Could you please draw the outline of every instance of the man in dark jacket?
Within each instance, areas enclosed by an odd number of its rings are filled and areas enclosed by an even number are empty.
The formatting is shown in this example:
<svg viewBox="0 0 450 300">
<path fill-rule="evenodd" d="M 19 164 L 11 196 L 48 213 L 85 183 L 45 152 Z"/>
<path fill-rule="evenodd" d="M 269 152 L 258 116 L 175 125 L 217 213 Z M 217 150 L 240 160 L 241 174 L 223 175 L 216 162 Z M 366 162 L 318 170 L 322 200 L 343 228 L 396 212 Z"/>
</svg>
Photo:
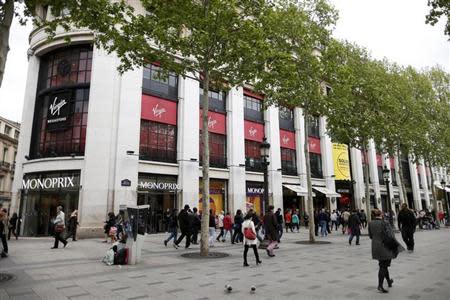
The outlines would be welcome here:
<svg viewBox="0 0 450 300">
<path fill-rule="evenodd" d="M 273 252 L 274 248 L 278 245 L 278 222 L 276 217 L 273 211 L 275 206 L 271 205 L 268 208 L 268 213 L 264 216 L 264 220 L 265 232 L 270 242 L 266 250 L 269 257 L 273 257 L 275 256 Z"/>
<path fill-rule="evenodd" d="M 277 220 L 278 242 L 279 243 L 281 242 L 281 238 L 283 234 L 283 215 L 281 211 L 281 208 L 278 208 L 275 214 Z"/>
<path fill-rule="evenodd" d="M 414 234 L 416 226 L 416 219 L 414 213 L 409 209 L 407 204 L 403 203 L 400 211 L 398 215 L 398 226 L 401 231 L 402 237 L 407 247 L 407 251 L 414 252 Z"/>
<path fill-rule="evenodd" d="M 351 214 L 348 221 L 348 226 L 350 229 L 350 233 L 349 242 L 350 246 L 352 242 L 354 236 L 356 236 L 356 245 L 359 245 L 360 235 L 361 231 L 360 233 L 361 222 L 360 217 L 357 210 L 354 210 Z"/>
<path fill-rule="evenodd" d="M 179 213 L 178 218 L 181 234 L 177 241 L 173 244 L 174 248 L 178 249 L 178 246 L 183 239 L 185 236 L 186 238 L 186 244 L 185 249 L 189 248 L 190 244 L 191 232 L 191 226 L 192 226 L 191 222 L 191 218 L 188 211 L 190 207 L 186 203 L 183 210 Z"/>
<path fill-rule="evenodd" d="M 195 206 L 193 209 L 193 213 L 191 214 L 192 222 L 192 243 L 194 244 L 198 244 L 198 233 L 201 228 L 201 222 L 200 217 L 198 213 L 198 210 Z"/>
</svg>

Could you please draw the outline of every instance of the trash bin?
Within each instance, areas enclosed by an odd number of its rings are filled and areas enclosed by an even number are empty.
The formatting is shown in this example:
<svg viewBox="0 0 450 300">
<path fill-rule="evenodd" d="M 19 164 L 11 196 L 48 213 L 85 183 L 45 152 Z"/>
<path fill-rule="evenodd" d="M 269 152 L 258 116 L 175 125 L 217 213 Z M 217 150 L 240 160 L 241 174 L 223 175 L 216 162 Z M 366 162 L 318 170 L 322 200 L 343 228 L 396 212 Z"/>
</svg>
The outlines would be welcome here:
<svg viewBox="0 0 450 300">
<path fill-rule="evenodd" d="M 128 214 L 129 228 L 130 232 L 128 232 L 127 246 L 129 250 L 128 253 L 128 264 L 136 264 L 140 261 L 141 257 L 141 252 L 145 239 L 149 209 L 149 205 L 142 205 L 138 206 L 128 206 L 127 209 Z"/>
</svg>

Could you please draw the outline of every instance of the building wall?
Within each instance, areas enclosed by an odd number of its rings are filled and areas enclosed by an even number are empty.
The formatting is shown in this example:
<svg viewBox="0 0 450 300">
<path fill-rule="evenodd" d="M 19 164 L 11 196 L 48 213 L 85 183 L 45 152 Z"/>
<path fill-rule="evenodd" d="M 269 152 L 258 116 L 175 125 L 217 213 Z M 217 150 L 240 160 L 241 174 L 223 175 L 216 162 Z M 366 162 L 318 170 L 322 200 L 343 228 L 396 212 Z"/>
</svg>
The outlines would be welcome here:
<svg viewBox="0 0 450 300">
<path fill-rule="evenodd" d="M 20 124 L 0 117 L 0 205 L 8 209 L 11 203 L 11 197 L 12 185 L 15 173 L 17 147 L 20 130 Z"/>
</svg>

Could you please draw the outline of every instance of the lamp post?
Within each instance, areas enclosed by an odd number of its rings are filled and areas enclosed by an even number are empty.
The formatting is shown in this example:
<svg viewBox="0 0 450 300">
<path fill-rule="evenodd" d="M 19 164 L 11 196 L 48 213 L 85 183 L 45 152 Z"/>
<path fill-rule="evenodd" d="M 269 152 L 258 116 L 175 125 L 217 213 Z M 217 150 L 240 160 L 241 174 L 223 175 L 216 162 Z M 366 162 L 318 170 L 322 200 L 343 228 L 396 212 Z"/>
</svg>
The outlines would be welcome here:
<svg viewBox="0 0 450 300">
<path fill-rule="evenodd" d="M 263 193 L 264 212 L 267 213 L 268 208 L 269 204 L 268 181 L 268 167 L 270 163 L 269 159 L 269 155 L 270 145 L 267 141 L 267 140 L 264 136 L 263 141 L 260 145 L 260 151 L 262 162 L 263 167 L 264 183 L 264 195 Z"/>
<path fill-rule="evenodd" d="M 389 223 L 393 226 L 392 206 L 390 195 L 389 182 L 390 184 L 390 170 L 385 166 L 384 165 L 383 172 L 383 178 L 386 186 L 387 196 L 387 209 L 389 213 Z"/>
<path fill-rule="evenodd" d="M 450 226 L 450 221 L 449 210 L 450 212 L 448 197 L 447 199 L 446 183 L 444 179 L 442 179 L 441 184 L 444 195 L 444 200 L 445 198 L 446 207 L 445 205 L 447 215 L 446 226 Z"/>
</svg>

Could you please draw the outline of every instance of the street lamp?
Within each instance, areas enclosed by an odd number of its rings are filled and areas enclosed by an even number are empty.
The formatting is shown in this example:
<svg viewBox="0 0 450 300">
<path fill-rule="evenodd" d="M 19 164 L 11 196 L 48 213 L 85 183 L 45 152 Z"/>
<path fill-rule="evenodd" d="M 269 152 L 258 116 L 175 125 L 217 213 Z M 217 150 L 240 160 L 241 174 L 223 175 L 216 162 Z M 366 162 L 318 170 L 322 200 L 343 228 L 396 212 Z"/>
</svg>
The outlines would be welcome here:
<svg viewBox="0 0 450 300">
<path fill-rule="evenodd" d="M 264 136 L 263 141 L 260 145 L 260 152 L 262 160 L 264 179 L 264 192 L 263 197 L 264 197 L 263 201 L 264 205 L 264 212 L 267 213 L 268 208 L 269 204 L 268 181 L 268 167 L 270 163 L 269 158 L 270 144 L 268 143 L 266 138 Z"/>
<path fill-rule="evenodd" d="M 446 204 L 446 209 L 447 215 L 446 226 L 450 226 L 450 221 L 449 210 L 450 212 L 448 197 L 447 199 L 446 183 L 444 179 L 442 179 L 441 184 L 444 195 L 444 197 Z"/>
<path fill-rule="evenodd" d="M 385 165 L 382 171 L 384 182 L 385 182 L 387 194 L 387 209 L 389 213 L 389 222 L 393 227 L 393 220 L 391 202 L 389 185 L 390 181 L 390 171 Z"/>
</svg>

